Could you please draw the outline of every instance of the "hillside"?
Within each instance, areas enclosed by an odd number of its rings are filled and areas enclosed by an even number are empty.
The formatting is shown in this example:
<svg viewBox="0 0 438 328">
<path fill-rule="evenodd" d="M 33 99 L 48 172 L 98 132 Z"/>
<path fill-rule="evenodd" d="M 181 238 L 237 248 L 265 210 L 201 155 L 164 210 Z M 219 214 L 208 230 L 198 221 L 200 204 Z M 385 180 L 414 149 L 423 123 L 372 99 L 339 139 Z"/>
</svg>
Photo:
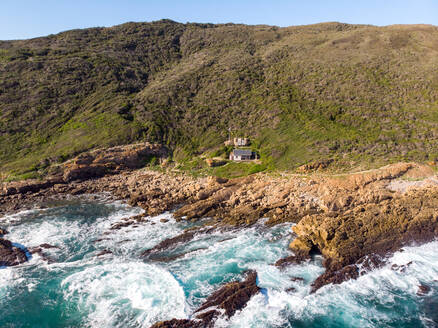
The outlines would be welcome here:
<svg viewBox="0 0 438 328">
<path fill-rule="evenodd" d="M 270 168 L 291 169 L 313 160 L 334 159 L 336 168 L 369 167 L 402 160 L 428 161 L 438 159 L 438 27 L 415 25 L 381 27 L 332 23 L 282 28 L 267 26 L 183 24 L 165 20 L 151 23 L 129 23 L 109 28 L 98 28 L 68 31 L 55 35 L 23 41 L 0 41 L 0 173 L 32 173 L 92 148 L 142 141 L 158 142 L 168 145 L 176 160 L 218 149 L 227 137 L 229 127 L 237 134 L 249 136 L 260 151 L 263 163 Z"/>
</svg>

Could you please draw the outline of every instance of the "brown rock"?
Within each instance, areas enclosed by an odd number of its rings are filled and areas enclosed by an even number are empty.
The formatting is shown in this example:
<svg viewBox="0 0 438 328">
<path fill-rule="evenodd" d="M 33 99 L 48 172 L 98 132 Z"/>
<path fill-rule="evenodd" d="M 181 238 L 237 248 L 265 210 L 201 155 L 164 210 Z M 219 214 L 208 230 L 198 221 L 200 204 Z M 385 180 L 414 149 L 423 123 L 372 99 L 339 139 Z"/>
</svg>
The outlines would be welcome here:
<svg viewBox="0 0 438 328">
<path fill-rule="evenodd" d="M 225 310 L 225 314 L 230 317 L 238 310 L 242 309 L 253 295 L 257 294 L 261 289 L 256 285 L 257 273 L 254 271 L 249 271 L 245 280 L 241 282 L 236 282 L 228 283 L 208 297 L 205 303 L 198 309 L 194 312 L 202 311 L 211 307 L 217 307 Z"/>
<path fill-rule="evenodd" d="M 422 284 L 418 287 L 417 295 L 419 296 L 423 296 L 429 293 L 431 289 L 429 286 Z"/>
<path fill-rule="evenodd" d="M 27 261 L 27 257 L 25 251 L 17 247 L 14 247 L 10 241 L 2 238 L 0 238 L 0 266 L 14 266 L 18 265 Z"/>
<path fill-rule="evenodd" d="M 201 322 L 196 322 L 191 320 L 185 319 L 171 319 L 173 320 L 159 322 L 154 324 L 149 328 L 201 328 L 206 326 L 201 326 Z"/>
<path fill-rule="evenodd" d="M 104 250 L 100 252 L 95 256 L 98 257 L 103 256 L 109 254 L 113 254 L 113 252 L 109 250 Z"/>
<path fill-rule="evenodd" d="M 276 260 L 275 266 L 280 267 L 285 267 L 292 264 L 299 264 L 306 260 L 310 258 L 310 255 L 306 253 L 300 252 L 299 251 L 297 255 L 292 255 L 288 257 L 280 259 L 277 262 Z"/>
<path fill-rule="evenodd" d="M 227 283 L 207 298 L 207 299 L 195 312 L 194 320 L 189 320 L 185 319 L 181 320 L 175 319 L 154 324 L 151 328 L 166 328 L 207 327 L 213 327 L 214 321 L 221 314 L 217 309 L 222 309 L 227 317 L 231 317 L 237 311 L 245 307 L 250 298 L 259 292 L 260 288 L 256 285 L 257 273 L 254 271 L 248 271 L 245 280 L 241 282 L 233 282 Z"/>
<path fill-rule="evenodd" d="M 195 235 L 195 231 L 187 231 L 177 236 L 163 240 L 158 244 L 152 248 L 145 251 L 140 255 L 144 257 L 149 255 L 153 253 L 159 252 L 173 247 L 178 244 L 183 243 L 189 242 L 193 239 Z"/>
</svg>

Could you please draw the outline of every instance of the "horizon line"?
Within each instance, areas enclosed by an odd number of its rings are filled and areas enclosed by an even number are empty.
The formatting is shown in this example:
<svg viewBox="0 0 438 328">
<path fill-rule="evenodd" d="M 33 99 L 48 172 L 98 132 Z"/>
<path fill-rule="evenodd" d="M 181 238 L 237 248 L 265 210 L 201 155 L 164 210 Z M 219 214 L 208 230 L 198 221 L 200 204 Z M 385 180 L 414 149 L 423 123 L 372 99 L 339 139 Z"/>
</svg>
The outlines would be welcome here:
<svg viewBox="0 0 438 328">
<path fill-rule="evenodd" d="M 302 24 L 282 26 L 280 25 L 273 25 L 260 23 L 258 24 L 250 24 L 230 22 L 223 23 L 201 22 L 189 22 L 191 21 L 181 22 L 173 19 L 167 18 L 160 18 L 162 19 L 147 21 L 128 21 L 112 25 L 94 26 L 82 27 L 76 28 L 72 28 L 56 32 L 38 36 L 27 38 L 8 39 L 4 39 L 0 40 L 1 42 L 16 41 L 21 41 L 30 40 L 52 36 L 53 36 L 72 31 L 84 30 L 93 29 L 108 29 L 120 26 L 127 24 L 150 24 L 165 21 L 186 25 L 189 24 L 208 24 L 220 26 L 229 25 L 254 26 L 261 26 L 283 28 L 298 27 L 302 27 L 315 25 L 330 24 L 342 24 L 356 26 L 384 27 L 399 26 L 414 26 L 433 27 L 438 28 L 438 25 L 427 23 L 391 24 L 385 25 L 381 25 L 361 23 L 349 23 L 338 21 L 324 21 L 316 23 Z"/>
</svg>

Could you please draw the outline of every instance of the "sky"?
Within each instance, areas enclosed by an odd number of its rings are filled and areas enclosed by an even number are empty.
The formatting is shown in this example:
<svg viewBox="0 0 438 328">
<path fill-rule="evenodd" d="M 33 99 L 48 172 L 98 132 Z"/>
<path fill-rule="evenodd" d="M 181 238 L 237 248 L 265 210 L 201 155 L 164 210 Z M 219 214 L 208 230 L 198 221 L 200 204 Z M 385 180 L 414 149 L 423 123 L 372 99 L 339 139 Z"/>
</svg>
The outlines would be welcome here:
<svg viewBox="0 0 438 328">
<path fill-rule="evenodd" d="M 264 24 L 282 26 L 301 25 L 332 21 L 360 24 L 386 25 L 397 24 L 429 24 L 438 25 L 438 0 L 249 0 L 89 0 L 0 0 L 0 40 L 21 39 L 48 35 L 71 29 L 102 26 L 111 26 L 131 21 L 140 22 L 157 20 L 166 18 L 181 22 Z"/>
</svg>

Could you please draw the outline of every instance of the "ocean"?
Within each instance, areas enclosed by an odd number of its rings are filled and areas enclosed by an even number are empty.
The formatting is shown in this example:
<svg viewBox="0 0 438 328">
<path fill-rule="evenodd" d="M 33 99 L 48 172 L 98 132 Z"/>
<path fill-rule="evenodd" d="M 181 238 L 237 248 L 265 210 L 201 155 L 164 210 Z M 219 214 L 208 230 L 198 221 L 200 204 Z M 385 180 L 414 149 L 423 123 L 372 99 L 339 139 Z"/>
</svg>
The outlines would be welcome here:
<svg viewBox="0 0 438 328">
<path fill-rule="evenodd" d="M 292 239 L 290 223 L 267 228 L 262 221 L 250 228 L 199 234 L 192 240 L 160 254 L 161 260 L 142 258 L 141 253 L 167 238 L 176 236 L 186 229 L 201 223 L 176 222 L 171 213 L 149 218 L 147 222 L 114 230 L 110 230 L 111 225 L 125 218 L 141 213 L 141 209 L 100 197 L 79 197 L 51 203 L 47 208 L 24 211 L 0 218 L 0 225 L 9 231 L 7 239 L 30 248 L 46 243 L 57 247 L 44 250 L 46 259 L 34 253 L 28 262 L 15 267 L 0 268 L 0 327 L 150 327 L 154 322 L 175 318 L 190 318 L 197 307 L 214 291 L 227 282 L 243 279 L 245 270 L 252 269 L 258 272 L 257 284 L 263 291 L 250 299 L 246 307 L 230 318 L 218 318 L 214 327 L 438 327 L 438 242 L 405 248 L 391 256 L 385 266 L 361 277 L 338 285 L 328 285 L 310 295 L 310 286 L 313 280 L 324 271 L 320 255 L 300 265 L 293 265 L 281 270 L 273 265 L 277 260 L 290 254 L 287 248 Z M 420 284 L 429 286 L 431 290 L 427 295 L 417 295 Z"/>
</svg>

